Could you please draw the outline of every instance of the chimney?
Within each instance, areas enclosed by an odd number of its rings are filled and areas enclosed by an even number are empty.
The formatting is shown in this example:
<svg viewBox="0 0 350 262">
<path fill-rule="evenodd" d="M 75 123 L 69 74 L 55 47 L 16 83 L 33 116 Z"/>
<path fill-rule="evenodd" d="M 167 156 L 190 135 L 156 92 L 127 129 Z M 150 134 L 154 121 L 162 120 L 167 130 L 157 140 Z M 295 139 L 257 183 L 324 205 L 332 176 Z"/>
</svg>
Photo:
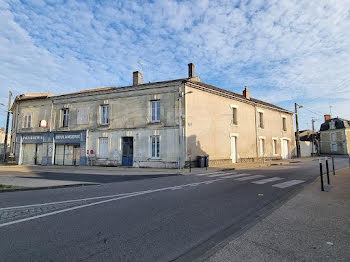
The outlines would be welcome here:
<svg viewBox="0 0 350 262">
<path fill-rule="evenodd" d="M 331 119 L 331 115 L 329 114 L 325 114 L 324 116 L 324 120 L 327 121 L 329 121 Z"/>
<path fill-rule="evenodd" d="M 193 63 L 189 63 L 188 66 L 188 78 L 192 78 L 195 77 L 195 65 Z"/>
<path fill-rule="evenodd" d="M 142 84 L 143 77 L 141 72 L 137 71 L 133 72 L 133 84 L 134 86 Z"/>
<path fill-rule="evenodd" d="M 243 91 L 243 96 L 248 99 L 250 99 L 250 92 L 246 86 L 245 87 Z"/>
</svg>

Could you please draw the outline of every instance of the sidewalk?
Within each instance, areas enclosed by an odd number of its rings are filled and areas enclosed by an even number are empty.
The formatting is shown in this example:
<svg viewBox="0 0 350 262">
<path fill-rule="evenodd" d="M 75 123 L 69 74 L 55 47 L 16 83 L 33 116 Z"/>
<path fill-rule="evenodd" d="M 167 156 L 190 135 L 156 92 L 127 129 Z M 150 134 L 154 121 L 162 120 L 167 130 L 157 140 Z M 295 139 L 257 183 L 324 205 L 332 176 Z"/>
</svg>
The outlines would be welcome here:
<svg viewBox="0 0 350 262">
<path fill-rule="evenodd" d="M 265 218 L 250 229 L 227 244 L 216 253 L 206 259 L 207 262 L 239 261 L 308 261 L 350 261 L 350 168 L 338 170 L 336 176 L 331 176 L 332 189 L 328 192 L 321 192 L 319 179 L 308 185 L 297 195 L 288 201 L 281 207 Z"/>
</svg>

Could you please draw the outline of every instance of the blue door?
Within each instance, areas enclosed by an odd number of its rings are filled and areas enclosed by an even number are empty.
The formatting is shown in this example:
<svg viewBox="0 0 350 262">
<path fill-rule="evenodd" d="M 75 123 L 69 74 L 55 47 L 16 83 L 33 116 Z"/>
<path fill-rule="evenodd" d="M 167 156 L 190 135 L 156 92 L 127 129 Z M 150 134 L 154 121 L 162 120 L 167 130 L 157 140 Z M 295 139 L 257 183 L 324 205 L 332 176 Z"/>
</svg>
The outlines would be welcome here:
<svg viewBox="0 0 350 262">
<path fill-rule="evenodd" d="M 123 137 L 122 140 L 122 165 L 125 166 L 133 166 L 133 137 Z"/>
</svg>

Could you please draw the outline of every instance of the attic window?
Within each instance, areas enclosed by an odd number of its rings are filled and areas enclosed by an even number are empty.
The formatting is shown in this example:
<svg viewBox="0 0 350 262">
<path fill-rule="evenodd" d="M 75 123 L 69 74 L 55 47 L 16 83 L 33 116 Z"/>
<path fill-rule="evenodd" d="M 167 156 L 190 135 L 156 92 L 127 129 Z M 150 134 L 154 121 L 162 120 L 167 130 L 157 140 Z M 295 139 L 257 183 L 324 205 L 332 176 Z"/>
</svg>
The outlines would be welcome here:
<svg viewBox="0 0 350 262">
<path fill-rule="evenodd" d="M 335 123 L 336 122 L 332 121 L 330 123 L 330 129 L 335 129 Z"/>
</svg>

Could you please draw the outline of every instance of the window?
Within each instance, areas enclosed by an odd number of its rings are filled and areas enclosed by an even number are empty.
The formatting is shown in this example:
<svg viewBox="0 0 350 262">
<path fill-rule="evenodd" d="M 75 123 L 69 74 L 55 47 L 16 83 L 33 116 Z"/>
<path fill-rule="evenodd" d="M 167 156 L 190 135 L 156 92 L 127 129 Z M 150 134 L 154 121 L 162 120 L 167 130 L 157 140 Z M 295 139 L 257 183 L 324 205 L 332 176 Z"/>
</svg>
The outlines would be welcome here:
<svg viewBox="0 0 350 262">
<path fill-rule="evenodd" d="M 259 118 L 258 127 L 260 128 L 264 128 L 264 127 L 263 112 L 259 112 Z"/>
<path fill-rule="evenodd" d="M 108 138 L 106 137 L 103 137 L 99 138 L 99 157 L 102 158 L 107 158 L 108 156 Z"/>
<path fill-rule="evenodd" d="M 160 101 L 158 100 L 156 101 L 151 101 L 151 122 L 160 122 Z"/>
<path fill-rule="evenodd" d="M 159 158 L 160 156 L 160 137 L 158 136 L 151 136 L 151 157 L 154 158 Z"/>
<path fill-rule="evenodd" d="M 331 141 L 334 142 L 336 141 L 336 133 L 331 133 Z"/>
<path fill-rule="evenodd" d="M 102 105 L 100 108 L 100 113 L 101 117 L 100 122 L 102 125 L 108 125 L 109 123 L 109 105 Z"/>
<path fill-rule="evenodd" d="M 62 109 L 62 127 L 68 127 L 69 115 L 69 109 L 65 108 L 66 109 Z"/>
<path fill-rule="evenodd" d="M 260 145 L 260 157 L 264 157 L 264 153 L 265 143 L 265 139 L 261 138 L 259 139 Z"/>
<path fill-rule="evenodd" d="M 332 143 L 331 147 L 333 152 L 336 152 L 337 150 L 337 144 L 336 143 Z"/>
<path fill-rule="evenodd" d="M 275 156 L 277 153 L 277 139 L 273 139 L 272 141 L 273 153 Z"/>
<path fill-rule="evenodd" d="M 32 122 L 32 118 L 31 114 L 26 114 L 24 115 L 23 128 L 30 128 L 32 127 L 31 120 Z"/>
<path fill-rule="evenodd" d="M 287 117 L 282 117 L 282 123 L 283 131 L 287 131 L 286 118 Z"/>
<path fill-rule="evenodd" d="M 238 121 L 237 108 L 232 108 L 232 122 L 234 125 L 238 125 Z"/>
</svg>

